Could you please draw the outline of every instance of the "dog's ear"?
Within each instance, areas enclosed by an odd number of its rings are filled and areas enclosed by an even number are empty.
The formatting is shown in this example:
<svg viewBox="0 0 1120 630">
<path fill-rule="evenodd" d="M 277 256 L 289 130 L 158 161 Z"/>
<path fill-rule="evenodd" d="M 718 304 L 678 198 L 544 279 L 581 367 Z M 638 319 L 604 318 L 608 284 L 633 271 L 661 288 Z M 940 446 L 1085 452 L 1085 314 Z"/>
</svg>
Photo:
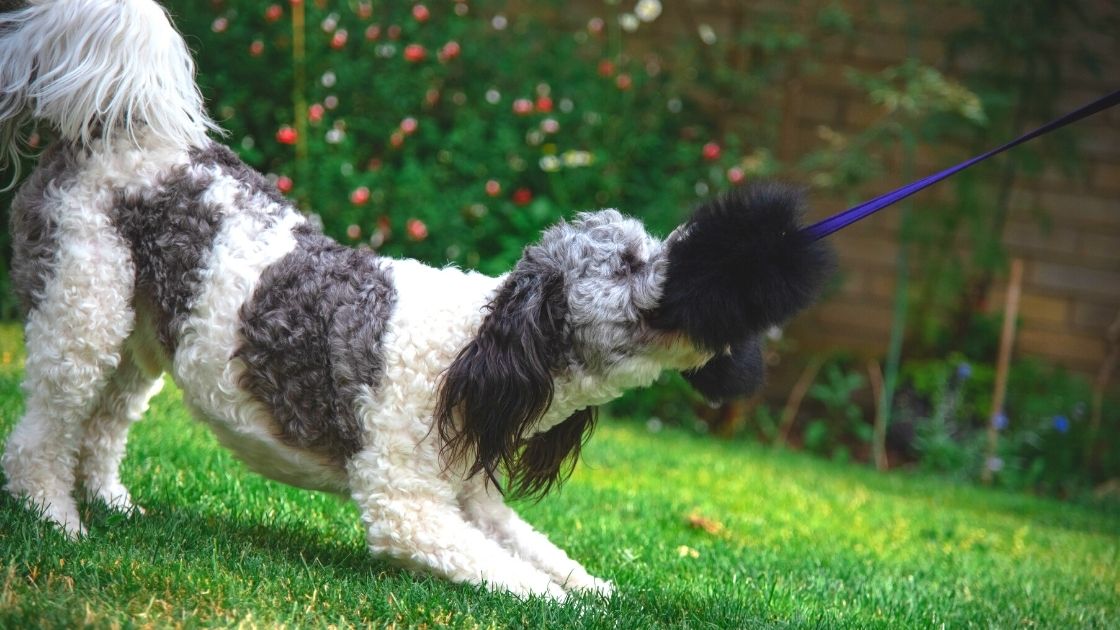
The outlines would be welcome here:
<svg viewBox="0 0 1120 630">
<path fill-rule="evenodd" d="M 515 479 L 524 434 L 550 406 L 554 391 L 552 372 L 561 363 L 564 346 L 563 327 L 567 305 L 562 274 L 556 269 L 535 263 L 528 254 L 510 274 L 492 301 L 475 338 L 463 348 L 444 374 L 437 396 L 435 423 L 443 443 L 443 456 L 448 464 L 466 458 L 470 461 L 469 476 L 484 471 L 492 477 L 498 468 L 505 468 Z M 534 488 L 539 485 L 532 481 L 527 487 Z"/>
<path fill-rule="evenodd" d="M 543 496 L 554 486 L 570 476 L 583 444 L 590 435 L 596 419 L 596 408 L 590 407 L 576 412 L 563 422 L 542 433 L 537 434 L 527 441 L 514 467 L 508 470 L 511 491 L 517 496 Z"/>
<path fill-rule="evenodd" d="M 762 350 L 762 345 L 758 336 L 752 336 L 736 345 L 730 347 L 727 352 L 718 354 L 701 367 L 681 373 L 687 382 L 710 402 L 717 403 L 753 394 L 761 387 L 765 379 L 765 367 Z"/>
<path fill-rule="evenodd" d="M 698 207 L 691 218 L 667 239 L 668 270 L 660 301 L 649 322 L 657 328 L 681 331 L 700 347 L 716 352 L 784 322 L 814 301 L 832 269 L 833 251 L 822 241 L 815 241 L 801 231 L 802 193 L 796 188 L 775 183 L 757 183 L 733 190 Z"/>
</svg>

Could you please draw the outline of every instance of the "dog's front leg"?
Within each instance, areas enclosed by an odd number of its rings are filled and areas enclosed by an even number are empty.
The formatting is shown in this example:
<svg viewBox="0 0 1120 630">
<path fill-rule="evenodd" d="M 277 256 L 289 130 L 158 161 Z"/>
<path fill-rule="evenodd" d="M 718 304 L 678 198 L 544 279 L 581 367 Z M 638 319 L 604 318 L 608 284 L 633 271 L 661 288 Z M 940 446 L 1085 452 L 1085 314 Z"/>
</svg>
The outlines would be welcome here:
<svg viewBox="0 0 1120 630">
<path fill-rule="evenodd" d="M 550 576 L 552 580 L 565 588 L 594 592 L 604 597 L 610 597 L 614 588 L 612 582 L 594 577 L 579 563 L 571 558 L 544 535 L 536 530 L 507 505 L 489 483 L 479 476 L 468 481 L 460 497 L 460 503 L 468 519 L 518 557 L 523 558 Z"/>
<path fill-rule="evenodd" d="M 515 557 L 463 516 L 451 485 L 439 477 L 437 469 L 427 469 L 416 459 L 368 450 L 356 455 L 348 465 L 352 496 L 360 507 L 370 549 L 377 555 L 387 556 L 411 568 L 426 570 L 456 582 L 483 584 L 492 589 L 505 591 L 520 597 L 541 596 L 560 601 L 566 598 L 566 592 L 551 580 L 549 576 L 530 563 Z"/>
</svg>

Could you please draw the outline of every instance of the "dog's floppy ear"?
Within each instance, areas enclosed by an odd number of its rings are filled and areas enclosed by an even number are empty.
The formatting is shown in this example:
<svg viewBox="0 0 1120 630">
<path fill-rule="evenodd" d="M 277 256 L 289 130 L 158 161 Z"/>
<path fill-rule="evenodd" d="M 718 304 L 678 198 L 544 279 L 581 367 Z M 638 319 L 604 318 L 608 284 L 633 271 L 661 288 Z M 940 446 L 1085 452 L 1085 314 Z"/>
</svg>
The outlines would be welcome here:
<svg viewBox="0 0 1120 630">
<path fill-rule="evenodd" d="M 799 219 L 802 212 L 802 195 L 798 188 L 764 181 L 739 188 L 699 206 L 692 217 L 667 239 L 668 269 L 661 299 L 649 322 L 658 328 L 683 332 L 698 345 L 714 353 L 783 322 L 813 302 L 832 269 L 833 251 L 822 241 L 815 241 L 800 231 Z"/>
<path fill-rule="evenodd" d="M 752 394 L 761 387 L 765 379 L 765 368 L 762 351 L 762 345 L 758 336 L 753 336 L 729 348 L 727 352 L 718 354 L 701 367 L 681 373 L 685 380 L 710 402 L 718 403 Z"/>
<path fill-rule="evenodd" d="M 576 412 L 564 421 L 544 432 L 534 436 L 527 441 L 514 468 L 509 471 L 512 492 L 518 496 L 543 496 L 556 484 L 561 482 L 571 474 L 580 450 L 590 433 L 595 423 L 597 411 L 593 406 Z"/>
<path fill-rule="evenodd" d="M 492 478 L 499 467 L 506 469 L 515 489 L 534 490 L 544 487 L 538 481 L 518 482 L 520 466 L 528 464 L 520 455 L 524 434 L 550 406 L 554 392 L 552 372 L 562 361 L 561 353 L 565 347 L 563 327 L 567 307 L 563 278 L 558 270 L 534 262 L 528 249 L 526 255 L 506 280 L 492 301 L 476 336 L 458 355 L 445 373 L 439 388 L 434 420 L 443 443 L 443 454 L 447 463 L 469 458 L 469 476 L 484 471 Z M 541 469 L 535 466 L 530 479 L 538 479 Z"/>
</svg>

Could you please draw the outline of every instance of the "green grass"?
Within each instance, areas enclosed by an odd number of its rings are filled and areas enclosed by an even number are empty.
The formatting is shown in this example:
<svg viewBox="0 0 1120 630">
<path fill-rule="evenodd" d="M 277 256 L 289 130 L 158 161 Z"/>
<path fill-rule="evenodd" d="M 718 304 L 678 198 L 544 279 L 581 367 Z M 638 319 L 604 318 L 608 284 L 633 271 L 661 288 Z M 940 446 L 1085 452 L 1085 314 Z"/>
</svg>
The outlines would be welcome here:
<svg viewBox="0 0 1120 630">
<path fill-rule="evenodd" d="M 249 473 L 182 411 L 176 391 L 164 392 L 132 433 L 124 476 L 147 515 L 125 518 L 92 504 L 84 507 L 92 532 L 88 538 L 71 543 L 37 521 L 3 492 L 0 501 L 0 628 L 44 626 L 336 626 L 369 625 L 480 627 L 892 627 L 973 626 L 1114 627 L 1120 616 L 1120 515 L 1069 504 L 949 484 L 936 479 L 873 472 L 739 443 L 722 443 L 673 431 L 650 434 L 637 423 L 603 420 L 573 478 L 557 495 L 518 506 L 524 515 L 597 574 L 614 580 L 619 590 L 609 603 L 587 598 L 568 606 L 516 599 L 399 570 L 366 554 L 355 508 L 343 500 L 273 484 Z M 5 435 L 19 413 L 18 350 L 9 328 L 0 329 L 0 351 L 13 354 L 0 368 L 0 435 Z"/>
</svg>

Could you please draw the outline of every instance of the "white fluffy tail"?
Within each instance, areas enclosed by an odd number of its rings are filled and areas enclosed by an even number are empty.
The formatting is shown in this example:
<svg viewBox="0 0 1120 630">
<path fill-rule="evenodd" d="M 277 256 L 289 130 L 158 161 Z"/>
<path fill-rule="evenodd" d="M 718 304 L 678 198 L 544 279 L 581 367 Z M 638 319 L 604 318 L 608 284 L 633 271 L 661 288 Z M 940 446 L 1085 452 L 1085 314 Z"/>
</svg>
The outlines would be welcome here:
<svg viewBox="0 0 1120 630">
<path fill-rule="evenodd" d="M 87 145 L 95 138 L 126 134 L 135 141 L 139 131 L 146 128 L 160 141 L 186 146 L 206 144 L 206 132 L 219 129 L 204 110 L 202 97 L 194 81 L 194 65 L 187 46 L 162 7 L 153 0 L 31 0 L 23 7 L 0 14 L 0 150 L 0 166 L 21 154 L 31 118 L 51 123 L 64 138 Z"/>
</svg>

